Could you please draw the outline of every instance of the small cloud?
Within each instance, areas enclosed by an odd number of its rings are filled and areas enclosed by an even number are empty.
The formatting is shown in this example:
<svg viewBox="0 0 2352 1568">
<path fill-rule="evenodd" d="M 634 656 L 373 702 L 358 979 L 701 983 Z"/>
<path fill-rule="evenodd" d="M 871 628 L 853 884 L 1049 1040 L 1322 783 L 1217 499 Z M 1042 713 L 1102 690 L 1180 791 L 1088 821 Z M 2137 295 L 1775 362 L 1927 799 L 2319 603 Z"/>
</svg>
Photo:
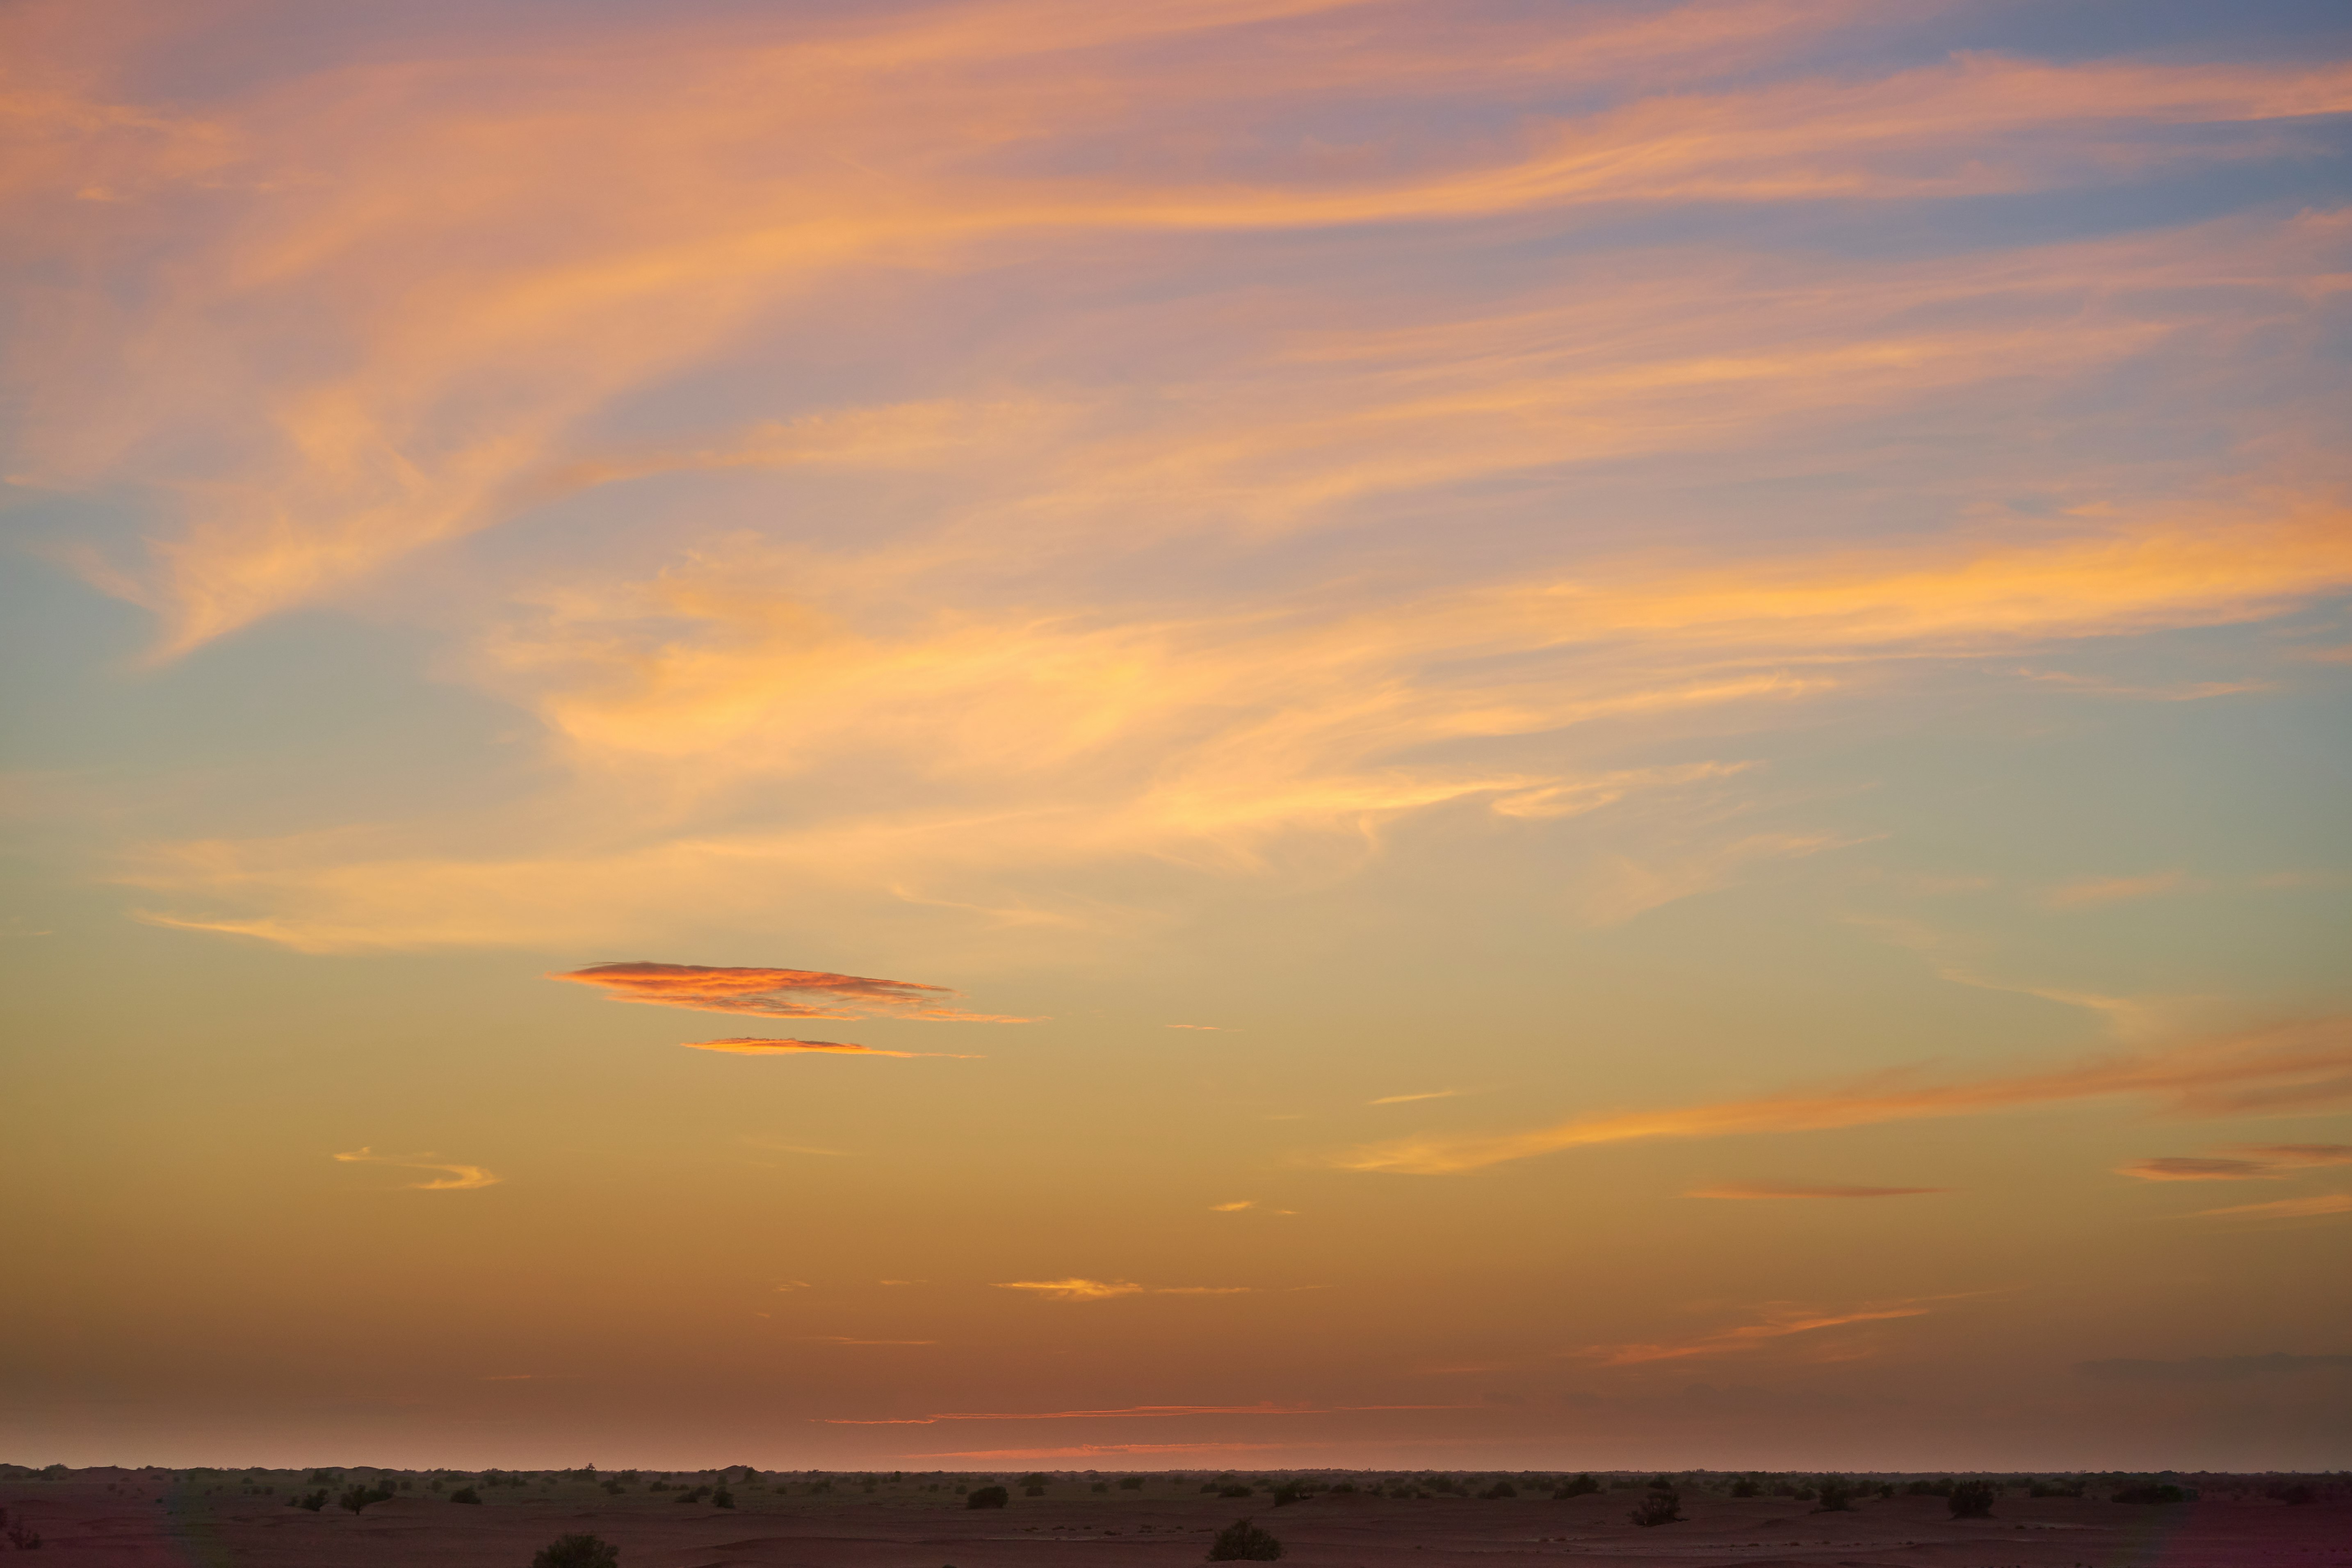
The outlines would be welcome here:
<svg viewBox="0 0 2352 1568">
<path fill-rule="evenodd" d="M 773 1288 L 777 1293 L 789 1293 L 814 1288 L 806 1281 L 794 1279 L 780 1283 Z"/>
<path fill-rule="evenodd" d="M 1855 1324 L 1927 1316 L 1933 1309 L 1925 1303 L 1957 1298 L 1931 1297 L 1864 1305 L 1845 1310 L 1824 1310 L 1781 1307 L 1766 1310 L 1762 1321 L 1679 1342 L 1594 1346 L 1579 1353 L 1609 1365 L 1627 1365 L 1749 1352 L 1777 1340 Z"/>
<path fill-rule="evenodd" d="M 407 1157 L 377 1156 L 368 1147 L 356 1151 L 335 1153 L 333 1157 L 337 1162 L 383 1164 L 404 1169 L 441 1173 L 436 1179 L 404 1184 L 402 1190 L 437 1191 L 472 1190 L 498 1184 L 503 1179 L 478 1166 L 436 1163 L 431 1153 Z"/>
<path fill-rule="evenodd" d="M 2262 1355 L 2190 1358 L 2172 1361 L 2124 1359 L 2092 1361 L 2076 1363 L 2074 1370 L 2080 1375 L 2097 1381 L 2169 1383 L 2210 1383 L 2352 1368 L 2352 1354 L 2305 1355 L 2274 1352 Z"/>
<path fill-rule="evenodd" d="M 872 1339 L 834 1335 L 835 1336 L 807 1336 L 807 1342 L 812 1342 L 849 1346 L 931 1346 L 940 1343 L 935 1340 Z"/>
<path fill-rule="evenodd" d="M 1145 1287 L 1129 1281 L 1107 1281 L 1078 1278 L 1059 1280 L 1000 1282 L 994 1288 L 1029 1291 L 1059 1300 L 1098 1300 L 1144 1292 Z"/>
<path fill-rule="evenodd" d="M 897 1279 L 887 1279 L 875 1281 L 879 1286 L 910 1286 L 929 1283 L 925 1280 Z"/>
<path fill-rule="evenodd" d="M 1256 1292 L 1258 1288 L 1235 1286 L 1219 1287 L 1192 1286 L 1179 1287 L 1152 1288 L 1149 1293 L 1159 1295 L 1224 1295 Z"/>
<path fill-rule="evenodd" d="M 1441 1090 L 1392 1095 L 1373 1100 L 1365 1103 L 1370 1106 L 1380 1106 L 1408 1103 L 1438 1099 L 1458 1097 L 1465 1091 L 1449 1089 Z"/>
<path fill-rule="evenodd" d="M 2331 1194 L 2321 1195 L 2196 1211 L 2183 1217 L 2232 1217 L 2288 1219 L 2352 1213 L 2352 1194 Z"/>
<path fill-rule="evenodd" d="M 1239 1200 L 1211 1205 L 1211 1212 L 1221 1213 L 1228 1213 L 1243 1211 L 1255 1207 L 1255 1200 Z"/>
<path fill-rule="evenodd" d="M 1942 1188 L 1754 1183 L 1725 1183 L 1685 1192 L 1683 1196 L 1694 1198 L 1737 1200 L 1878 1198 L 1943 1194 L 1952 1190 Z"/>
<path fill-rule="evenodd" d="M 1178 1023 L 1163 1026 L 1168 1028 L 1176 1029 L 1213 1032 L 1229 1032 L 1225 1026 Z"/>
<path fill-rule="evenodd" d="M 2116 1173 L 2156 1182 L 2271 1180 L 2279 1179 L 2276 1172 L 2267 1163 L 2247 1160 L 2221 1158 L 2163 1157 L 2136 1161 L 2116 1168 Z"/>
<path fill-rule="evenodd" d="M 2314 1143 L 2287 1143 L 2284 1144 L 2247 1144 L 2231 1146 L 2233 1152 L 2255 1158 L 2278 1169 L 2352 1164 L 2352 1144 Z"/>
<path fill-rule="evenodd" d="M 679 1043 L 686 1048 L 749 1055 L 809 1053 L 906 1058 L 927 1058 L 951 1059 L 985 1059 L 977 1056 L 954 1053 L 915 1052 L 881 1049 L 858 1044 L 791 1038 L 751 1037 L 740 1037 Z"/>
<path fill-rule="evenodd" d="M 2051 908 L 2073 910 L 2158 896 L 2193 886 L 2181 871 L 2175 870 L 2136 877 L 2079 879 L 2055 887 L 2044 896 L 2044 903 Z"/>
<path fill-rule="evenodd" d="M 944 1004 L 958 993 L 938 985 L 824 972 L 751 966 L 713 966 L 635 961 L 593 964 L 576 971 L 549 973 L 546 978 L 598 987 L 612 1000 L 716 1012 L 777 1017 L 845 1019 L 879 1016 L 940 1021 L 1017 1023 L 1038 1020 L 965 1012 Z"/>
</svg>

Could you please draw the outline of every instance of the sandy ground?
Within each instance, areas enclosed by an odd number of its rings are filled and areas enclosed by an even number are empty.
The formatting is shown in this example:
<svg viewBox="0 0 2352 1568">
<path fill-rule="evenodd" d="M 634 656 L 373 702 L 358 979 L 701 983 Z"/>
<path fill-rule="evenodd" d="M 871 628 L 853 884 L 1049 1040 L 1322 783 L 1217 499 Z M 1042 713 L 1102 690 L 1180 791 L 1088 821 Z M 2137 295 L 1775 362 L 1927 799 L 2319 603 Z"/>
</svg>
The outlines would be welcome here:
<svg viewBox="0 0 2352 1568">
<path fill-rule="evenodd" d="M 353 1515 L 332 1507 L 315 1514 L 224 1487 L 70 1480 L 0 1483 L 0 1506 L 46 1539 L 30 1568 L 524 1568 L 538 1549 L 561 1533 L 591 1532 L 617 1545 L 623 1568 L 731 1568 L 735 1564 L 809 1568 L 1171 1568 L 1202 1562 L 1213 1531 L 1246 1512 L 1285 1543 L 1284 1562 L 1303 1568 L 1490 1568 L 1549 1559 L 1596 1564 L 1806 1564 L 1853 1568 L 2352 1568 L 2352 1504 L 2207 1501 L 2156 1507 L 2005 1497 L 1991 1521 L 1953 1521 L 1940 1498 L 1872 1500 L 1851 1514 L 1816 1514 L 1786 1499 L 1685 1498 L 1685 1523 L 1638 1530 L 1625 1517 L 1634 1493 L 1614 1492 L 1572 1500 L 1392 1500 L 1330 1495 L 1281 1508 L 1195 1495 L 1089 1494 L 1014 1501 L 1006 1510 L 971 1510 L 939 1495 L 781 1499 L 749 1493 L 735 1510 L 677 1504 L 666 1495 L 503 1499 L 475 1507 L 405 1496 Z"/>
</svg>

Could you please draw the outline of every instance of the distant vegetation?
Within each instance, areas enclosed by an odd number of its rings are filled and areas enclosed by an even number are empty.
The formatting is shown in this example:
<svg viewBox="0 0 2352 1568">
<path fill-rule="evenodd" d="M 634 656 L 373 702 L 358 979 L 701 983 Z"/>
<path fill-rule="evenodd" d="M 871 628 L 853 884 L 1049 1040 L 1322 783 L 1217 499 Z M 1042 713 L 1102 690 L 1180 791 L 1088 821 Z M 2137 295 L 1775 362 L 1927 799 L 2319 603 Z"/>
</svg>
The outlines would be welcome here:
<svg viewBox="0 0 2352 1568">
<path fill-rule="evenodd" d="M 1002 1509 L 1007 1506 L 1010 1498 L 1007 1489 L 1002 1486 L 987 1486 L 971 1490 L 966 1496 L 966 1508 L 971 1509 Z"/>
<path fill-rule="evenodd" d="M 2112 1493 L 2111 1501 L 2138 1504 L 2169 1504 L 2186 1500 L 2186 1493 L 2179 1487 L 2168 1483 L 2126 1488 Z"/>
<path fill-rule="evenodd" d="M 450 1494 L 448 1500 L 452 1503 L 479 1505 L 482 1500 L 474 1487 L 467 1486 L 459 1489 Z"/>
<path fill-rule="evenodd" d="M 1243 1561 L 1276 1562 L 1282 1556 L 1283 1548 L 1279 1541 L 1269 1532 L 1255 1527 L 1253 1521 L 1243 1518 L 1217 1534 L 1207 1554 L 1207 1560 L 1213 1562 Z"/>
<path fill-rule="evenodd" d="M 1596 1493 L 1601 1489 L 1601 1483 L 1589 1474 L 1580 1474 L 1562 1484 L 1554 1494 L 1555 1498 L 1563 1500 L 1580 1496 Z"/>
<path fill-rule="evenodd" d="M 337 1500 L 341 1507 L 356 1514 L 368 1506 L 393 1499 L 392 1490 L 370 1487 L 364 1484 L 354 1484 L 345 1489 Z"/>
<path fill-rule="evenodd" d="M 1951 1484 L 1948 1495 L 1950 1515 L 1956 1519 L 1987 1517 L 1991 1515 L 1996 1491 L 1990 1482 L 1973 1480 Z"/>
<path fill-rule="evenodd" d="M 1631 1522 L 1640 1527 L 1653 1527 L 1681 1521 L 1683 1517 L 1679 1510 L 1679 1495 L 1662 1479 L 1652 1483 L 1652 1489 L 1628 1516 Z"/>
<path fill-rule="evenodd" d="M 1816 1511 L 1852 1511 L 1853 1493 L 1845 1481 L 1840 1478 L 1829 1477 L 1820 1480 L 1818 1490 L 1819 1500 Z"/>
<path fill-rule="evenodd" d="M 615 1547 L 593 1535 L 585 1534 L 567 1534 L 558 1538 L 534 1556 L 530 1568 L 617 1568 L 618 1554 Z"/>
</svg>

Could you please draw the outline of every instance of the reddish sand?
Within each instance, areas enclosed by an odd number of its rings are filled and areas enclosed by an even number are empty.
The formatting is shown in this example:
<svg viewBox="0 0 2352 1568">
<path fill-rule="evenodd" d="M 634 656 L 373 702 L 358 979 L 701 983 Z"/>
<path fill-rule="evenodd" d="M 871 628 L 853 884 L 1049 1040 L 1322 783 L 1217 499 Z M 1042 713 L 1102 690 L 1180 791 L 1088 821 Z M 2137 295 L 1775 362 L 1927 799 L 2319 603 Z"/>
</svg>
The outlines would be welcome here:
<svg viewBox="0 0 2352 1568">
<path fill-rule="evenodd" d="M 1735 1500 L 1685 1494 L 1685 1522 L 1642 1530 L 1625 1521 L 1633 1494 L 1619 1490 L 1572 1500 L 1397 1500 L 1328 1495 L 1286 1507 L 1151 1489 L 1014 1500 L 1005 1510 L 971 1510 L 942 1494 L 778 1498 L 752 1490 L 730 1511 L 646 1494 L 540 1499 L 504 1494 L 478 1508 L 407 1495 L 352 1514 L 334 1508 L 313 1513 L 222 1486 L 75 1479 L 0 1481 L 0 1506 L 46 1539 L 28 1568 L 528 1568 L 535 1551 L 561 1533 L 591 1532 L 618 1546 L 622 1568 L 728 1568 L 734 1564 L 826 1568 L 1172 1568 L 1202 1562 L 1213 1531 L 1246 1512 L 1285 1543 L 1283 1562 L 1307 1568 L 1488 1568 L 1547 1559 L 1599 1564 L 1812 1564 L 1838 1568 L 2352 1568 L 2352 1502 L 2206 1501 L 2160 1506 L 2004 1497 L 1991 1521 L 1955 1521 L 1933 1496 L 1868 1501 L 1853 1513 L 1822 1515 L 1787 1499 Z"/>
</svg>

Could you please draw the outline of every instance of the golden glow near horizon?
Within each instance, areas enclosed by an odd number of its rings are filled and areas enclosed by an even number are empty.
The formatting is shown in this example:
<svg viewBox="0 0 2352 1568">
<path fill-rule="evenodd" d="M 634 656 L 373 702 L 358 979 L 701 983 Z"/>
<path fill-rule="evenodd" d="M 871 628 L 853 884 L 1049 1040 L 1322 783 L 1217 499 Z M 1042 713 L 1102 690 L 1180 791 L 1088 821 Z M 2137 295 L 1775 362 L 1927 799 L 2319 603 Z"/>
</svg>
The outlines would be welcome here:
<svg viewBox="0 0 2352 1568">
<path fill-rule="evenodd" d="M 404 5 L 28 0 L 0 16 L 0 243 L 8 254 L 5 643 L 13 1281 L 0 1444 L 23 1462 L 1249 1466 L 2338 1468 L 2352 1461 L 2352 724 L 2351 24 L 2307 0 L 2014 7 L 1982 0 L 1249 0 Z"/>
</svg>

